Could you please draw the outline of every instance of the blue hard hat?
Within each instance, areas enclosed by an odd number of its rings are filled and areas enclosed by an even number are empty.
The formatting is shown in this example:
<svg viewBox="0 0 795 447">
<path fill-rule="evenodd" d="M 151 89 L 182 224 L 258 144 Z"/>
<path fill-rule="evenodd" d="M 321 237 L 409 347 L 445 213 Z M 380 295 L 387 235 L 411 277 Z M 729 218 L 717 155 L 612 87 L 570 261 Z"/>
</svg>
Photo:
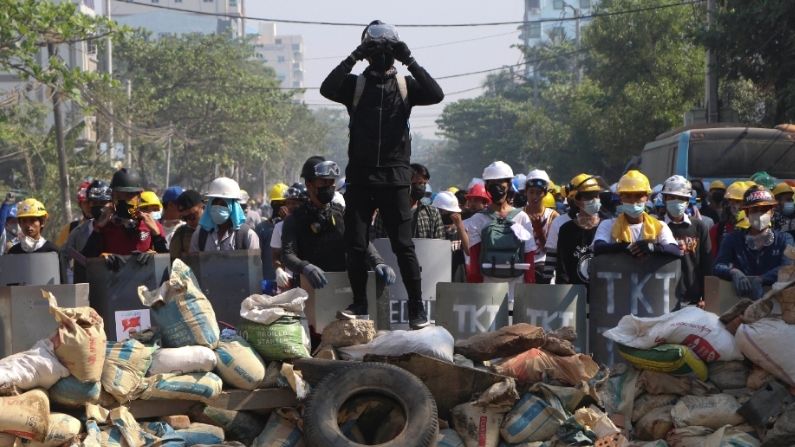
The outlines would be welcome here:
<svg viewBox="0 0 795 447">
<path fill-rule="evenodd" d="M 169 187 L 165 190 L 161 199 L 162 204 L 165 205 L 170 202 L 175 201 L 185 190 L 180 186 L 176 185 Z"/>
</svg>

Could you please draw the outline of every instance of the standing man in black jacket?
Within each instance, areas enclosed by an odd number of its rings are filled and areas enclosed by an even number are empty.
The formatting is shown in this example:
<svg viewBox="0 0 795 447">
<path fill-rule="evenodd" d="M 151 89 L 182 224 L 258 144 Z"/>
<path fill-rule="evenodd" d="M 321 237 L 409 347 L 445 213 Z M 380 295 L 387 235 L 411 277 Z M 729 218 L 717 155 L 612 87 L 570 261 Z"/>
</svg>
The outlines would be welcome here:
<svg viewBox="0 0 795 447">
<path fill-rule="evenodd" d="M 366 288 L 367 275 L 366 256 L 369 240 L 369 227 L 375 208 L 380 210 L 393 251 L 396 255 L 409 300 L 409 324 L 414 329 L 428 326 L 428 321 L 422 298 L 420 270 L 412 240 L 412 217 L 409 194 L 412 172 L 410 167 L 411 139 L 408 121 L 413 106 L 437 104 L 443 100 L 444 95 L 439 85 L 413 58 L 407 45 L 399 39 L 396 28 L 374 20 L 362 33 L 361 44 L 326 77 L 319 92 L 326 98 L 346 105 L 350 118 L 349 163 L 346 170 L 347 185 L 345 223 L 348 254 L 348 273 L 353 290 Z M 355 300 L 353 304 L 340 314 L 345 317 L 367 314 L 367 301 Z M 351 74 L 354 64 L 366 58 L 370 64 L 360 76 Z M 404 64 L 412 76 L 400 77 L 393 65 L 395 60 Z"/>
</svg>

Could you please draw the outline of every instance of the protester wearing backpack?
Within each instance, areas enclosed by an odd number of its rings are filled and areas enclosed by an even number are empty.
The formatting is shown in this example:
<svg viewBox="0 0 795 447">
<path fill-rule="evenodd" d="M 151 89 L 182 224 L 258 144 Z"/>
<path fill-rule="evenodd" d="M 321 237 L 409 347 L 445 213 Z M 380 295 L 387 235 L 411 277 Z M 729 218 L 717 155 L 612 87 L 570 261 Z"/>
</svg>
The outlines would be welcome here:
<svg viewBox="0 0 795 447">
<path fill-rule="evenodd" d="M 513 284 L 522 283 L 535 283 L 534 257 L 536 248 L 535 240 L 532 233 L 526 229 L 532 226 L 531 220 L 523 210 L 512 206 L 511 182 L 514 176 L 511 167 L 504 162 L 496 161 L 485 168 L 483 175 L 486 185 L 486 190 L 491 198 L 491 205 L 463 222 L 467 233 L 462 236 L 462 244 L 469 257 L 467 268 L 467 282 L 475 283 L 484 282 L 507 282 L 511 284 L 509 291 L 509 299 L 513 300 Z"/>
<path fill-rule="evenodd" d="M 220 177 L 213 180 L 210 184 L 206 195 L 208 203 L 199 221 L 199 229 L 192 234 L 189 252 L 194 253 L 209 251 L 248 250 L 259 250 L 259 240 L 256 234 L 245 222 L 245 215 L 239 203 L 240 195 L 240 189 L 238 183 L 232 179 L 224 177 Z"/>
</svg>

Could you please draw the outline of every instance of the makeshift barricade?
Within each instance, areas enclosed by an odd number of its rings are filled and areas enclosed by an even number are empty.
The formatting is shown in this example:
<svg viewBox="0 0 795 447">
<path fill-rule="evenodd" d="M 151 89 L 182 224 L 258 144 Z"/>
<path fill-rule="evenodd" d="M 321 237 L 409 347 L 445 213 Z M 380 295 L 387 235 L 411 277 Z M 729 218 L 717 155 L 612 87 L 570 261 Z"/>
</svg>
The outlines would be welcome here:
<svg viewBox="0 0 795 447">
<path fill-rule="evenodd" d="M 213 305 L 218 321 L 225 322 L 234 326 L 240 321 L 239 311 L 241 302 L 250 295 L 261 292 L 260 285 L 262 277 L 262 265 L 261 254 L 259 250 L 235 250 L 233 251 L 218 251 L 189 254 L 184 260 L 193 272 L 202 291 L 208 298 Z"/>
<path fill-rule="evenodd" d="M 68 308 L 89 306 L 89 284 L 73 284 L 0 287 L 0 324 L 3 328 L 0 332 L 0 358 L 19 352 L 27 350 L 39 340 L 50 336 L 58 326 L 49 311 L 47 301 L 42 299 L 42 290 L 48 291 L 58 297 L 60 306 Z"/>
<path fill-rule="evenodd" d="M 444 327 L 452 334 L 455 339 L 464 339 L 479 333 L 493 331 L 509 324 L 508 301 L 506 297 L 508 290 L 508 283 L 480 283 L 476 284 L 456 283 L 438 283 L 436 287 L 436 324 Z"/>
<path fill-rule="evenodd" d="M 615 327 L 621 318 L 626 315 L 634 315 L 644 317 L 657 316 L 671 312 L 676 306 L 675 289 L 680 276 L 681 267 L 679 258 L 657 255 L 640 259 L 624 254 L 612 254 L 595 256 L 590 264 L 589 317 L 589 350 L 598 362 L 611 365 L 620 359 L 612 342 L 601 335 L 604 331 Z"/>
<path fill-rule="evenodd" d="M 722 315 L 728 311 L 742 299 L 736 293 L 733 285 L 731 281 L 724 280 L 715 276 L 706 276 L 704 279 L 704 290 L 705 310 L 709 311 L 718 315 Z M 766 292 L 769 287 L 764 287 Z"/>
<path fill-rule="evenodd" d="M 546 331 L 552 331 L 565 327 L 572 327 L 578 336 L 575 345 L 579 352 L 587 352 L 587 289 L 582 285 L 517 284 L 515 287 L 513 311 L 513 323 L 526 323 L 541 327 Z"/>
<path fill-rule="evenodd" d="M 446 240 L 432 239 L 413 239 L 416 254 L 421 270 L 423 299 L 429 319 L 433 322 L 435 315 L 436 285 L 442 282 L 450 282 L 452 278 L 452 257 L 451 242 Z M 372 242 L 385 261 L 397 274 L 397 279 L 395 284 L 384 289 L 383 295 L 379 294 L 378 308 L 379 312 L 378 318 L 382 323 L 378 329 L 408 329 L 408 310 L 407 306 L 408 298 L 396 257 L 392 251 L 389 239 L 377 239 Z"/>
<path fill-rule="evenodd" d="M 61 275 L 59 257 L 57 253 L 50 252 L 48 253 L 29 253 L 24 256 L 0 256 L 0 286 L 57 285 L 61 283 Z"/>
<path fill-rule="evenodd" d="M 301 274 L 301 288 L 307 291 L 309 297 L 306 302 L 304 312 L 310 325 L 316 333 L 321 333 L 326 326 L 336 319 L 336 313 L 348 307 L 353 301 L 353 294 L 348 277 L 346 272 L 326 272 L 325 275 L 328 282 L 322 289 L 314 289 L 305 276 Z M 367 292 L 369 319 L 374 321 L 378 328 L 376 296 L 376 276 L 374 272 L 368 273 Z"/>
<path fill-rule="evenodd" d="M 116 272 L 110 271 L 102 258 L 91 258 L 87 260 L 87 277 L 90 287 L 89 297 L 91 305 L 104 320 L 106 333 L 109 340 L 116 340 L 120 338 L 126 338 L 125 334 L 132 329 L 139 331 L 147 329 L 149 320 L 149 310 L 142 305 L 138 295 L 138 287 L 142 285 L 154 290 L 164 281 L 168 279 L 171 261 L 169 254 L 155 254 L 147 264 L 142 265 L 137 262 L 133 256 L 124 257 L 127 262 Z M 122 315 L 127 322 L 122 323 Z"/>
</svg>

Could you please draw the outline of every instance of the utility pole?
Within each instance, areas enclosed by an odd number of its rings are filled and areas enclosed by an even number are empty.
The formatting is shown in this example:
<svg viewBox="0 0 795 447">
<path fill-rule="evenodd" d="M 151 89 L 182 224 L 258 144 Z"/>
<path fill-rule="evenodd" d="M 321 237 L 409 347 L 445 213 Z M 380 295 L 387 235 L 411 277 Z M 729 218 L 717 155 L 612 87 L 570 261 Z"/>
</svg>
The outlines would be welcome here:
<svg viewBox="0 0 795 447">
<path fill-rule="evenodd" d="M 173 123 L 170 123 L 169 128 L 169 132 L 167 144 L 167 151 L 165 184 L 165 188 L 168 188 L 170 184 L 170 169 L 171 161 L 172 145 Z"/>
<path fill-rule="evenodd" d="M 580 65 L 580 58 L 581 36 L 581 20 L 580 22 L 581 12 L 579 8 L 574 10 L 576 20 L 575 21 L 575 47 L 576 51 L 575 56 L 575 74 L 576 84 L 579 85 L 582 79 L 582 68 Z"/>
<path fill-rule="evenodd" d="M 127 78 L 126 83 L 126 87 L 128 104 L 126 141 L 125 148 L 125 166 L 129 168 L 132 166 L 132 148 L 131 143 L 132 123 L 131 114 L 132 116 L 131 99 L 131 94 L 132 90 L 131 85 L 131 80 Z"/>
<path fill-rule="evenodd" d="M 718 90 L 718 78 L 717 55 L 714 49 L 708 47 L 706 53 L 706 68 L 705 91 L 705 101 L 707 109 L 707 123 L 716 123 L 720 121 Z M 716 17 L 715 18 L 717 6 L 716 0 L 707 0 L 707 26 L 708 30 L 714 29 Z"/>
<path fill-rule="evenodd" d="M 111 153 L 115 148 L 114 119 L 113 104 L 111 100 L 108 106 L 110 114 L 108 133 L 108 146 Z M 112 38 L 110 34 L 106 38 L 107 52 L 106 71 L 112 79 L 113 71 L 112 55 L 113 49 Z M 112 19 L 111 14 L 111 0 L 105 0 L 104 3 L 105 14 L 108 19 Z"/>
<path fill-rule="evenodd" d="M 64 120 L 62 106 L 62 94 L 56 87 L 52 87 L 52 96 L 53 110 L 56 144 L 56 148 L 58 156 L 58 163 L 61 194 L 61 202 L 67 223 L 72 221 L 72 215 L 70 195 L 71 190 L 68 169 L 68 163 L 67 154 L 65 146 L 64 125 Z M 48 57 L 51 58 L 57 54 L 56 47 L 54 43 L 47 43 Z"/>
</svg>

